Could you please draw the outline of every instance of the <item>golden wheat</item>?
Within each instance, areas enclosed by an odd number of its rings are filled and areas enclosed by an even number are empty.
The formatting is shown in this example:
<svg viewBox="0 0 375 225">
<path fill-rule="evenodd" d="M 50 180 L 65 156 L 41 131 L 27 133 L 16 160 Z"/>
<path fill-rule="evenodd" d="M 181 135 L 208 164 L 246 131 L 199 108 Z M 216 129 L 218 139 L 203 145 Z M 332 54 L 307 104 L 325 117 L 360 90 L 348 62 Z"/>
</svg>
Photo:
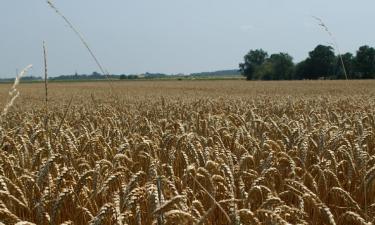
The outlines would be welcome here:
<svg viewBox="0 0 375 225">
<path fill-rule="evenodd" d="M 20 84 L 16 89 L 22 94 L 2 118 L 0 130 L 0 224 L 120 224 L 339 224 L 372 224 L 375 213 L 375 83 L 371 81 L 338 81 L 252 82 L 230 81 L 167 81 L 151 82 L 113 82 L 113 87 L 120 96 L 118 100 L 108 99 L 106 83 L 48 83 L 48 129 L 45 129 L 45 96 L 43 84 Z M 0 94 L 4 106 L 8 87 L 2 84 Z"/>
</svg>

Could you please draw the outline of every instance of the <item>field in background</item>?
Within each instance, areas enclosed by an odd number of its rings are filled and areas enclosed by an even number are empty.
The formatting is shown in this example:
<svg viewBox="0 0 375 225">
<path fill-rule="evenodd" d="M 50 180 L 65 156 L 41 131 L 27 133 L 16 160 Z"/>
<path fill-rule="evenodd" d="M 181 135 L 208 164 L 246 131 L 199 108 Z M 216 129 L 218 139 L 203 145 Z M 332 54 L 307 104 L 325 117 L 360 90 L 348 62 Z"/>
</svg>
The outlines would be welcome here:
<svg viewBox="0 0 375 225">
<path fill-rule="evenodd" d="M 234 80 L 206 80 L 202 81 L 192 80 L 184 81 L 156 80 L 158 81 L 131 81 L 95 82 L 55 82 L 49 83 L 49 98 L 51 102 L 62 104 L 74 96 L 73 104 L 81 102 L 87 104 L 91 104 L 91 95 L 106 102 L 111 102 L 111 86 L 113 86 L 114 95 L 118 96 L 121 100 L 142 99 L 147 100 L 148 97 L 154 100 L 161 97 L 176 98 L 182 98 L 188 100 L 193 100 L 192 97 L 197 98 L 208 98 L 213 100 L 221 97 L 254 99 L 267 97 L 268 98 L 278 97 L 276 98 L 282 101 L 281 97 L 304 97 L 308 98 L 327 97 L 343 98 L 364 96 L 369 97 L 375 95 L 375 80 L 341 81 L 255 81 L 247 82 L 243 80 L 238 81 Z M 24 83 L 17 87 L 21 94 L 15 103 L 23 106 L 37 104 L 39 108 L 44 106 L 40 103 L 44 103 L 44 83 Z M 11 84 L 0 84 L 0 100 L 3 105 L 6 100 Z M 50 107 L 57 106 L 51 103 Z"/>
<path fill-rule="evenodd" d="M 375 209 L 375 80 L 350 81 L 285 81 L 273 82 L 215 81 L 146 81 L 50 83 L 48 87 L 49 97 L 47 114 L 44 105 L 44 84 L 22 84 L 17 87 L 21 94 L 0 126 L 0 222 L 11 225 L 22 220 L 39 224 L 192 224 L 365 224 L 374 223 Z M 6 103 L 10 84 L 0 84 L 0 99 L 2 106 Z"/>
</svg>

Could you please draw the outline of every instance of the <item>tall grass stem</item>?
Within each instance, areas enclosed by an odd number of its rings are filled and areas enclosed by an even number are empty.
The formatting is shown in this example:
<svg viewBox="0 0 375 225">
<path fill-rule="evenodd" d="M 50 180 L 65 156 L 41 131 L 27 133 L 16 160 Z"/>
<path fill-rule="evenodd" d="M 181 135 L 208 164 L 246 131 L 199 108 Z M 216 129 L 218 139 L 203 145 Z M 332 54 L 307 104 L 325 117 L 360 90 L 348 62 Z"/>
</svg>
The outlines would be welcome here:
<svg viewBox="0 0 375 225">
<path fill-rule="evenodd" d="M 48 74 L 47 57 L 47 53 L 45 41 L 43 41 L 43 49 L 44 67 L 44 80 L 45 98 L 45 128 L 48 133 L 48 119 L 49 115 L 48 104 Z"/>
<path fill-rule="evenodd" d="M 316 16 L 312 16 L 314 19 L 318 21 L 318 25 L 323 28 L 328 35 L 329 35 L 333 42 L 334 47 L 338 53 L 338 54 L 341 64 L 345 77 L 346 80 L 348 80 L 347 71 L 345 66 L 344 63 L 339 46 L 335 37 L 331 31 L 330 31 L 328 27 L 321 18 L 320 18 Z"/>
</svg>

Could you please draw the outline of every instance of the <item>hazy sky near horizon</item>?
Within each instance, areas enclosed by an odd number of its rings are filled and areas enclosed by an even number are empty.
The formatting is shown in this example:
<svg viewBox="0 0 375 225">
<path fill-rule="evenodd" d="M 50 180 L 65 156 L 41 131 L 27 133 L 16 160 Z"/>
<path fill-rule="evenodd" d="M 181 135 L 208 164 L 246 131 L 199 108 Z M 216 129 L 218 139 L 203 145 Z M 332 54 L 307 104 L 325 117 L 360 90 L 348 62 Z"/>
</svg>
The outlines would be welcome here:
<svg viewBox="0 0 375 225">
<path fill-rule="evenodd" d="M 297 62 L 307 57 L 308 53 L 318 44 L 326 44 L 333 41 L 318 25 L 311 15 L 322 18 L 336 38 L 342 52 L 354 52 L 363 44 L 375 46 L 374 14 L 375 0 L 308 0 L 157 0 L 54 0 L 55 4 L 60 10 L 81 32 L 99 59 L 111 74 L 135 74 L 147 72 L 178 73 L 187 73 L 237 68 L 243 57 L 250 49 L 262 48 L 270 53 L 287 52 L 292 55 Z M 31 75 L 40 76 L 43 70 L 42 41 L 46 40 L 48 51 L 48 68 L 50 76 L 75 73 L 88 74 L 99 70 L 91 57 L 78 38 L 65 23 L 47 4 L 45 0 L 1 0 L 0 11 L 0 77 L 13 77 L 17 69 L 21 69 L 29 64 L 34 64 Z"/>
</svg>

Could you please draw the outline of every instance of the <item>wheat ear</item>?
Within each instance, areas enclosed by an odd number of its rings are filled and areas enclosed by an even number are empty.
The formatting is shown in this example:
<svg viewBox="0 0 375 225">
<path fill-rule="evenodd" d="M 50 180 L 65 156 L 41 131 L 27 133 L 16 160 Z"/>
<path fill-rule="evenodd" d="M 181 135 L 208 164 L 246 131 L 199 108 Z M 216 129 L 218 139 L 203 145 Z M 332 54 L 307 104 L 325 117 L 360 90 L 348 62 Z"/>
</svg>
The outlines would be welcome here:
<svg viewBox="0 0 375 225">
<path fill-rule="evenodd" d="M 23 69 L 16 77 L 14 83 L 9 92 L 9 95 L 10 99 L 6 105 L 5 106 L 1 115 L 1 119 L 6 116 L 10 108 L 14 103 L 15 99 L 19 96 L 19 92 L 16 88 L 20 81 L 20 80 L 27 72 L 32 66 L 33 65 L 29 65 Z"/>
</svg>

